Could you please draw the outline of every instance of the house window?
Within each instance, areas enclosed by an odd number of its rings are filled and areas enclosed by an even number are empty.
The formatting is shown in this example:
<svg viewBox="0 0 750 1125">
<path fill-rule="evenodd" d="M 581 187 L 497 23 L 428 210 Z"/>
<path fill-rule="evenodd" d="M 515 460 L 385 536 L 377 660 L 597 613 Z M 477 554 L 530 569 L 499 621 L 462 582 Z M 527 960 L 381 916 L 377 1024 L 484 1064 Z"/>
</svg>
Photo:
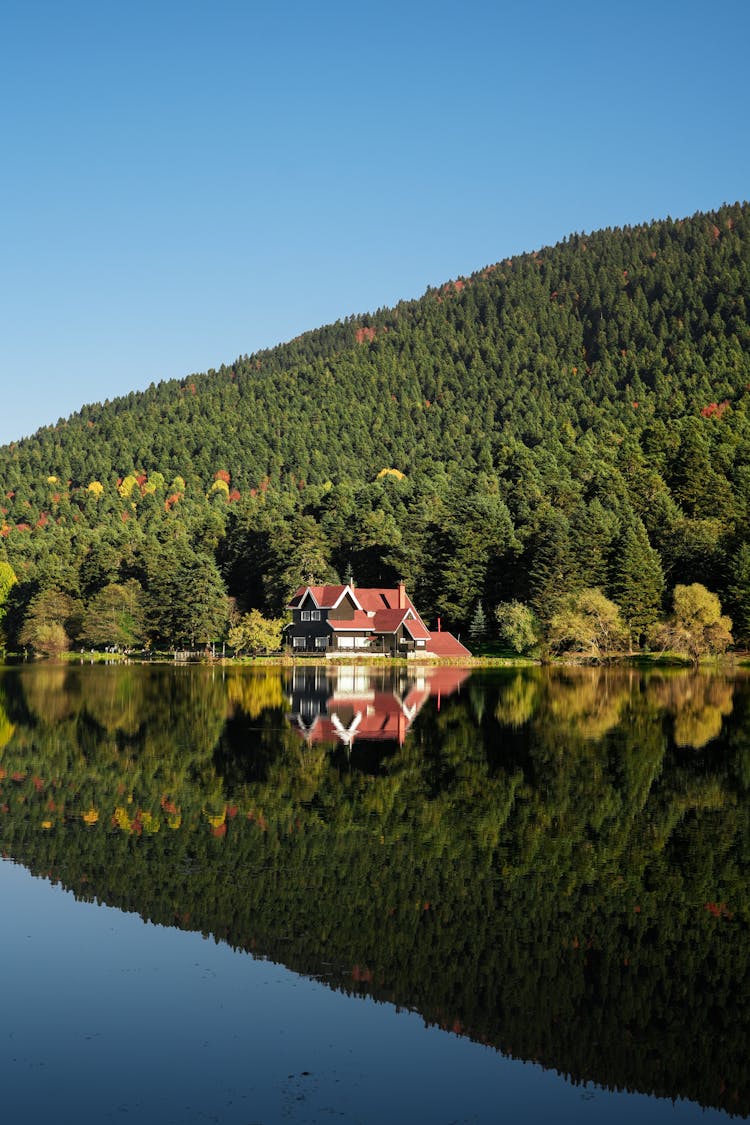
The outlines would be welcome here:
<svg viewBox="0 0 750 1125">
<path fill-rule="evenodd" d="M 304 648 L 305 644 L 305 636 L 293 636 L 293 648 Z"/>
<path fill-rule="evenodd" d="M 301 610 L 301 621 L 321 621 L 321 610 Z"/>
<path fill-rule="evenodd" d="M 366 637 L 359 636 L 355 638 L 355 648 L 365 648 L 369 647 L 369 639 Z"/>
<path fill-rule="evenodd" d="M 354 648 L 354 638 L 351 636 L 339 636 L 338 641 L 338 648 Z"/>
<path fill-rule="evenodd" d="M 327 648 L 328 642 L 328 638 L 325 636 L 319 636 L 315 638 L 315 644 L 317 649 L 323 649 Z"/>
</svg>

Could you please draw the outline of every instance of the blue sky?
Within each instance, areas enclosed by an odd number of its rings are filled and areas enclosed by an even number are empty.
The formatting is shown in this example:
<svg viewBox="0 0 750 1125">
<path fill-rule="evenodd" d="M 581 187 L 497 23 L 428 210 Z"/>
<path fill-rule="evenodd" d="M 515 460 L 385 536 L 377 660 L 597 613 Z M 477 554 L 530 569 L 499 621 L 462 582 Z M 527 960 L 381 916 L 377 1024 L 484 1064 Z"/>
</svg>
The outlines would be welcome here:
<svg viewBox="0 0 750 1125">
<path fill-rule="evenodd" d="M 0 7 L 0 378 L 0 444 L 17 439 L 90 403 L 212 367 L 345 316 L 386 306 L 502 258 L 557 241 L 571 232 L 691 214 L 750 196 L 750 100 L 747 57 L 750 13 L 746 0 L 619 2 L 391 2 L 188 0 L 4 0 Z"/>
</svg>

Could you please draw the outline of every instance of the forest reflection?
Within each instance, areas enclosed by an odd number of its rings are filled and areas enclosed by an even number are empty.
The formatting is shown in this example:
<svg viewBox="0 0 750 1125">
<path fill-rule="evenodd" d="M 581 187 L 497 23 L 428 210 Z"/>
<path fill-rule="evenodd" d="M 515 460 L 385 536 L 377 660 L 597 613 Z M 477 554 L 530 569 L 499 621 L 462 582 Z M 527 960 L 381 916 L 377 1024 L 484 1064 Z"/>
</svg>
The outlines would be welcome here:
<svg viewBox="0 0 750 1125">
<path fill-rule="evenodd" d="M 739 1114 L 750 1113 L 746 1060 L 750 1039 L 748 852 L 750 844 L 750 695 L 745 675 L 647 674 L 631 669 L 515 669 L 471 674 L 452 668 L 231 668 L 58 666 L 42 664 L 0 672 L 0 837 L 3 853 L 76 891 L 165 924 L 199 930 L 352 992 L 364 992 L 418 1010 L 426 1020 L 583 1080 L 692 1100 Z"/>
</svg>

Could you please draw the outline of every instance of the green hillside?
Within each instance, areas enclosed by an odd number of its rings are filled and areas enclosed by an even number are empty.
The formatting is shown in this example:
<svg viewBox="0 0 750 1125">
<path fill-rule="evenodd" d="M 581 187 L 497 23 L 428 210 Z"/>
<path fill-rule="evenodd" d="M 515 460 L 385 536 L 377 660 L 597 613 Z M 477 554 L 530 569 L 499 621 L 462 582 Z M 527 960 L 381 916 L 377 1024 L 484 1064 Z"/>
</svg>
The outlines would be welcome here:
<svg viewBox="0 0 750 1125">
<path fill-rule="evenodd" d="M 199 591 L 205 602 L 206 638 L 220 633 L 221 600 L 228 591 L 240 608 L 277 613 L 298 580 L 353 576 L 361 585 L 405 579 L 424 615 L 465 629 L 481 599 L 489 619 L 496 604 L 518 598 L 542 615 L 566 592 L 594 585 L 621 604 L 633 599 L 634 576 L 659 571 L 654 580 L 667 609 L 672 586 L 699 581 L 720 594 L 741 640 L 750 634 L 750 448 L 748 418 L 750 375 L 750 206 L 736 203 L 709 214 L 571 237 L 558 245 L 493 265 L 391 309 L 348 319 L 202 374 L 93 406 L 0 451 L 0 552 L 19 580 L 9 596 L 4 630 L 16 642 L 34 599 L 51 588 L 73 599 L 56 619 L 76 641 L 92 599 L 124 589 L 134 630 L 154 642 L 204 640 L 169 614 Z"/>
</svg>

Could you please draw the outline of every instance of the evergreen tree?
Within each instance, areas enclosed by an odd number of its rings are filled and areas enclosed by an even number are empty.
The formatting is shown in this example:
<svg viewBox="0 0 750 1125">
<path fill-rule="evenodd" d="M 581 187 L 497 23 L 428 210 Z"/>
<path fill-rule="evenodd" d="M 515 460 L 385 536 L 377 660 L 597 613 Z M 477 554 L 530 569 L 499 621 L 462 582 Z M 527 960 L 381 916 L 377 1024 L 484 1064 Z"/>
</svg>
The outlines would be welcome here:
<svg viewBox="0 0 750 1125">
<path fill-rule="evenodd" d="M 162 550 L 150 560 L 149 579 L 145 602 L 145 630 L 152 643 L 157 647 L 194 649 L 220 639 L 226 626 L 229 608 L 224 585 L 215 562 L 209 556 L 195 553 L 183 539 Z"/>
<path fill-rule="evenodd" d="M 732 616 L 735 626 L 736 639 L 747 645 L 750 641 L 750 544 L 745 542 L 740 544 L 734 554 L 730 568 L 730 578 L 728 586 Z"/>
<path fill-rule="evenodd" d="M 484 641 L 487 635 L 487 622 L 481 599 L 478 601 L 469 625 L 469 636 L 472 644 L 477 645 Z"/>
<path fill-rule="evenodd" d="M 612 586 L 615 599 L 630 633 L 631 643 L 639 646 L 658 618 L 661 611 L 665 583 L 659 555 L 650 545 L 647 533 L 642 521 L 636 517 L 625 529 L 617 547 L 614 561 Z"/>
<path fill-rule="evenodd" d="M 540 622 L 546 625 L 557 611 L 566 595 L 581 587 L 581 578 L 571 541 L 569 524 L 565 516 L 559 511 L 551 510 L 546 516 L 535 539 L 530 574 L 530 605 Z"/>
</svg>

